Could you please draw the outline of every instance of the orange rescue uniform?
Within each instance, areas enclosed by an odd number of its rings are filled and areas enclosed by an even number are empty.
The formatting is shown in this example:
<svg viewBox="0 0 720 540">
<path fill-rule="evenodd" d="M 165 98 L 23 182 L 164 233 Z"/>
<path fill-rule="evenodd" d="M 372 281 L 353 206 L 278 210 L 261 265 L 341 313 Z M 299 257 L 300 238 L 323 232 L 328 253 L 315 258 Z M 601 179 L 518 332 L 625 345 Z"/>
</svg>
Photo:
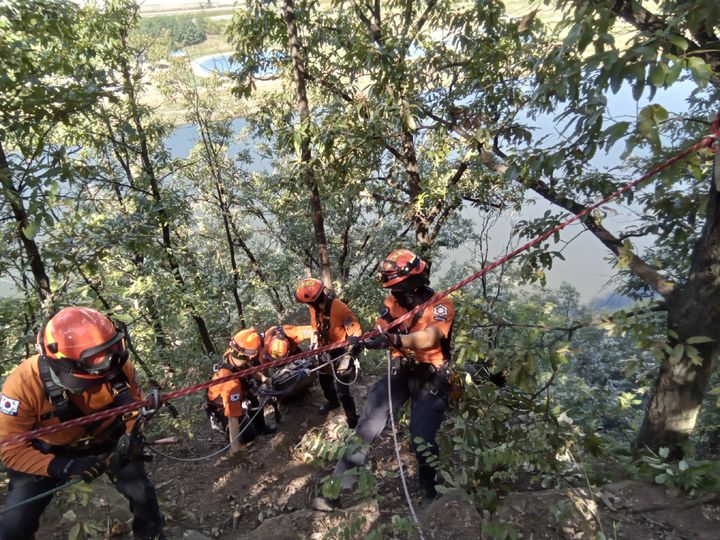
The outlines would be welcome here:
<svg viewBox="0 0 720 540">
<path fill-rule="evenodd" d="M 361 336 L 362 330 L 354 314 L 346 304 L 337 298 L 332 298 L 332 302 L 328 319 L 323 312 L 319 313 L 310 305 L 309 308 L 312 328 L 317 335 L 322 346 L 328 345 L 346 340 L 350 336 Z M 329 297 L 326 301 L 330 301 Z"/>
<path fill-rule="evenodd" d="M 38 367 L 39 355 L 34 355 L 21 362 L 8 376 L 3 386 L 0 407 L 0 438 L 6 438 L 37 429 L 58 424 L 60 420 L 54 416 L 47 418 L 55 410 L 46 395 Z M 48 477 L 48 465 L 55 456 L 51 454 L 44 454 L 32 446 L 31 441 L 24 441 L 19 443 L 0 447 L 0 456 L 6 467 L 18 471 Z M 88 426 L 77 426 L 54 433 L 40 436 L 39 439 L 53 446 L 63 446 L 70 445 L 89 436 L 99 443 L 107 439 L 107 430 L 116 421 L 117 417 L 110 417 L 88 431 Z M 68 391 L 69 400 L 85 415 L 101 411 L 113 406 L 113 396 L 110 383 L 106 382 L 73 395 Z M 129 392 L 134 400 L 141 400 L 142 396 L 135 379 L 135 371 L 131 362 L 127 361 L 122 368 L 129 384 Z M 126 431 L 130 430 L 135 422 L 127 422 Z"/>
<path fill-rule="evenodd" d="M 218 399 L 222 401 L 222 405 L 224 410 L 223 414 L 228 418 L 235 417 L 240 417 L 245 414 L 245 410 L 242 406 L 245 395 L 243 384 L 240 378 L 236 378 L 208 387 L 207 394 L 209 400 L 218 403 Z M 226 367 L 221 367 L 212 375 L 212 380 L 231 375 L 235 372 Z"/>
<path fill-rule="evenodd" d="M 288 354 L 296 354 L 299 350 L 299 343 L 312 338 L 314 333 L 312 326 L 281 325 L 282 332 L 288 340 L 289 349 Z M 271 354 L 270 347 L 272 338 L 280 333 L 276 325 L 267 329 L 263 335 L 264 347 L 264 361 L 270 361 L 274 360 Z"/>
<path fill-rule="evenodd" d="M 454 305 L 447 297 L 435 302 L 391 331 L 403 334 L 416 332 L 424 330 L 431 326 L 439 328 L 443 336 L 439 344 L 432 348 L 415 350 L 405 349 L 401 351 L 393 350 L 393 356 L 403 356 L 412 357 L 419 363 L 429 363 L 438 368 L 450 359 L 450 337 L 454 315 Z M 409 311 L 398 304 L 394 296 L 390 294 L 384 300 L 380 316 L 376 322 L 383 330 L 393 320 L 397 319 Z"/>
</svg>

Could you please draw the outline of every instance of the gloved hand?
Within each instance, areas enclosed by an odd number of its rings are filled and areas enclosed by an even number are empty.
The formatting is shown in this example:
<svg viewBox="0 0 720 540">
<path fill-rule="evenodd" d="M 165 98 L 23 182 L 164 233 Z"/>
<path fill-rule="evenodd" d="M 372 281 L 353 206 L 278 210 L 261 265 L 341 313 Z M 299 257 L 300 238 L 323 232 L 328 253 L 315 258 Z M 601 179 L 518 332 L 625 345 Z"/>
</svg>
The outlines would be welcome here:
<svg viewBox="0 0 720 540">
<path fill-rule="evenodd" d="M 90 456 L 72 459 L 56 456 L 48 466 L 48 474 L 52 477 L 64 481 L 75 479 L 81 479 L 88 483 L 103 474 L 106 468 L 105 460 L 98 456 Z"/>
<path fill-rule="evenodd" d="M 348 351 L 351 355 L 355 356 L 358 352 L 364 348 L 364 342 L 360 340 L 358 336 L 347 336 L 347 340 L 349 343 Z"/>
<path fill-rule="evenodd" d="M 143 452 L 144 438 L 142 434 L 139 430 L 134 428 L 131 432 L 127 432 L 122 435 L 117 442 L 115 450 L 111 455 L 109 461 L 109 468 L 112 473 L 116 474 L 125 466 L 130 462 L 136 460 L 141 459 L 145 461 L 149 461 L 150 456 L 145 456 Z"/>
<path fill-rule="evenodd" d="M 254 377 L 250 377 L 245 380 L 248 390 L 252 392 L 253 393 L 257 393 L 258 390 L 260 386 L 260 382 L 256 379 Z"/>
<path fill-rule="evenodd" d="M 401 348 L 401 339 L 399 334 L 381 333 L 364 341 L 364 347 L 368 349 L 384 349 L 390 347 Z"/>
</svg>

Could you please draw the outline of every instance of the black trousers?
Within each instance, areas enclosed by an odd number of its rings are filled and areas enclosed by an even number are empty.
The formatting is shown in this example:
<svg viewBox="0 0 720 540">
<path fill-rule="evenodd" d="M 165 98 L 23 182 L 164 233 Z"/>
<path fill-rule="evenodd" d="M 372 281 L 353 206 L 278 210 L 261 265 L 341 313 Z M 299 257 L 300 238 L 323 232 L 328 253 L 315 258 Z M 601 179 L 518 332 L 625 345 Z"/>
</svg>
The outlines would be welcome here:
<svg viewBox="0 0 720 540">
<path fill-rule="evenodd" d="M 113 481 L 118 491 L 128 499 L 130 509 L 133 514 L 133 537 L 137 540 L 148 540 L 157 538 L 162 532 L 163 520 L 159 507 L 155 490 L 145 471 L 143 461 L 132 461 L 117 472 Z M 29 503 L 25 504 L 5 513 L 0 524 L 0 540 L 33 540 L 38 529 L 40 517 L 52 499 L 52 494 Z M 6 506 L 13 505 L 63 484 L 60 480 L 26 473 L 8 469 L 9 485 Z"/>
<path fill-rule="evenodd" d="M 355 380 L 356 374 L 355 360 L 351 357 L 350 362 L 350 368 L 341 374 L 333 373 L 333 366 L 327 365 L 322 368 L 318 371 L 318 379 L 324 396 L 329 403 L 341 403 L 347 420 L 350 427 L 355 427 L 358 420 L 355 402 L 350 390 L 351 382 Z M 344 350 L 330 351 L 331 356 L 334 358 L 344 354 Z"/>
<path fill-rule="evenodd" d="M 429 366 L 416 367 L 405 365 L 395 367 L 390 381 L 393 413 L 397 415 L 404 403 L 410 398 L 411 402 L 410 433 L 411 445 L 418 461 L 418 474 L 420 486 L 428 497 L 434 497 L 436 493 L 436 472 L 424 454 L 429 451 L 432 456 L 437 456 L 439 451 L 435 436 L 441 424 L 447 406 L 450 385 L 445 374 L 433 374 L 428 371 Z M 343 475 L 348 469 L 360 467 L 365 464 L 370 446 L 377 436 L 384 430 L 389 418 L 388 383 L 386 374 L 372 386 L 366 401 L 356 429 L 357 436 L 366 444 L 359 448 L 348 450 L 338 462 L 335 469 L 335 475 L 342 475 L 342 483 L 343 489 L 352 489 L 356 479 L 354 474 Z M 414 441 L 418 436 L 429 446 L 420 451 Z"/>
<path fill-rule="evenodd" d="M 259 435 L 263 434 L 266 428 L 266 424 L 264 416 L 264 410 L 257 410 L 261 404 L 257 395 L 250 393 L 247 398 L 251 404 L 251 409 L 247 411 L 240 419 L 240 432 L 241 430 L 240 441 L 243 443 L 247 443 L 256 439 Z M 252 421 L 249 419 L 255 415 Z"/>
</svg>

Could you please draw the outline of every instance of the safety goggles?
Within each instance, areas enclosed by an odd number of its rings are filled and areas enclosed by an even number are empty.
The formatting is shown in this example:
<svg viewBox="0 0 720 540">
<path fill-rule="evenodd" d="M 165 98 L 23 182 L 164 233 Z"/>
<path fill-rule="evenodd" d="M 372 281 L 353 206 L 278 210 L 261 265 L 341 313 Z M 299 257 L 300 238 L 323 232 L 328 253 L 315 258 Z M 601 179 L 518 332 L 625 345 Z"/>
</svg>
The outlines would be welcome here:
<svg viewBox="0 0 720 540">
<path fill-rule="evenodd" d="M 232 349 L 233 353 L 231 353 L 235 359 L 242 360 L 247 360 L 249 361 L 253 359 L 258 356 L 259 350 L 256 348 L 247 348 L 241 347 L 233 338 L 229 343 L 229 347 Z"/>
<path fill-rule="evenodd" d="M 96 346 L 87 349 L 82 352 L 77 360 L 77 369 L 82 372 L 93 375 L 102 374 L 124 363 L 128 358 L 128 351 L 124 343 L 125 335 L 124 331 L 118 330 L 116 334 L 109 340 Z"/>
<path fill-rule="evenodd" d="M 413 259 L 403 266 L 399 266 L 396 261 L 387 259 L 382 262 L 380 266 L 380 272 L 379 276 L 381 281 L 384 282 L 390 281 L 394 279 L 408 275 L 413 270 L 418 267 L 421 261 L 419 257 L 414 257 Z"/>
</svg>

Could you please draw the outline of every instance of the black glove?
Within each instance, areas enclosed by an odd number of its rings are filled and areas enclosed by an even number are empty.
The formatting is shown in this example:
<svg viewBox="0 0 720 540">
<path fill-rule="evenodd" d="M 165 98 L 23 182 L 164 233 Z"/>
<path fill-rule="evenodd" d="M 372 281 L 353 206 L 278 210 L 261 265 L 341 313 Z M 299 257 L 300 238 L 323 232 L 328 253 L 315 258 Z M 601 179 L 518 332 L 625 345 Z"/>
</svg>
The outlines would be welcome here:
<svg viewBox="0 0 720 540">
<path fill-rule="evenodd" d="M 260 382 L 256 379 L 253 377 L 249 377 L 251 378 L 245 379 L 246 386 L 249 391 L 253 393 L 257 393 L 257 392 L 260 387 Z"/>
<path fill-rule="evenodd" d="M 347 336 L 347 340 L 349 344 L 348 351 L 352 356 L 356 356 L 365 346 L 365 342 L 361 340 L 356 336 Z"/>
<path fill-rule="evenodd" d="M 364 341 L 364 347 L 368 349 L 383 349 L 391 347 L 401 348 L 401 339 L 399 334 L 381 333 Z"/>
<path fill-rule="evenodd" d="M 57 456 L 48 464 L 48 474 L 52 477 L 64 481 L 75 479 L 81 479 L 88 483 L 104 473 L 106 466 L 104 460 L 97 456 L 89 456 L 81 458 L 71 459 Z"/>
<path fill-rule="evenodd" d="M 139 424 L 136 424 L 131 431 L 123 434 L 118 440 L 115 450 L 111 456 L 110 463 L 110 467 L 113 473 L 117 473 L 120 469 L 132 461 L 143 458 L 143 449 L 145 440 L 143 435 L 139 428 Z"/>
</svg>

